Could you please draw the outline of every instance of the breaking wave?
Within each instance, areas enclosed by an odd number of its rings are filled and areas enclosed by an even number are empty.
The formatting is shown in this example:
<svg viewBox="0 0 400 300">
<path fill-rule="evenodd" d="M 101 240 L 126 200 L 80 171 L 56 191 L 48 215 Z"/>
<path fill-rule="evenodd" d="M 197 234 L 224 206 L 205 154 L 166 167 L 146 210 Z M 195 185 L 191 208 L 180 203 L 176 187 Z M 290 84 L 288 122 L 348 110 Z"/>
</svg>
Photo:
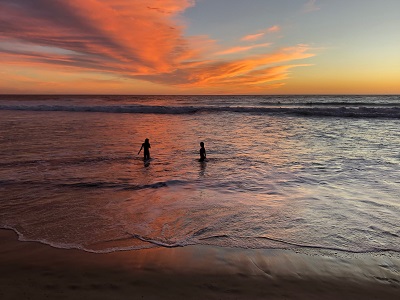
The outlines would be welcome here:
<svg viewBox="0 0 400 300">
<path fill-rule="evenodd" d="M 120 105 L 92 106 L 70 105 L 0 105 L 0 110 L 25 111 L 50 111 L 73 112 L 90 112 L 113 113 L 157 114 L 186 114 L 209 113 L 221 113 L 225 112 L 238 113 L 268 114 L 275 115 L 313 116 L 318 117 L 337 117 L 360 118 L 400 118 L 400 106 L 393 104 L 392 106 L 384 105 L 364 105 L 357 103 L 342 103 L 338 105 L 315 105 L 309 104 L 305 106 L 304 104 L 291 106 L 281 104 L 280 106 L 272 105 L 268 107 L 252 106 L 161 106 L 139 105 Z"/>
</svg>

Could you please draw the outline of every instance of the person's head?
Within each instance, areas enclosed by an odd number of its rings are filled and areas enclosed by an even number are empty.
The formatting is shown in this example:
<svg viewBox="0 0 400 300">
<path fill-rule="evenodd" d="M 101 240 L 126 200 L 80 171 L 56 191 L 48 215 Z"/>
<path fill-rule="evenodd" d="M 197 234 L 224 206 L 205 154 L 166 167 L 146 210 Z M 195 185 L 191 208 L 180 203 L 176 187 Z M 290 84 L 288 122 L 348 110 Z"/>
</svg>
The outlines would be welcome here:
<svg viewBox="0 0 400 300">
<path fill-rule="evenodd" d="M 204 145 L 204 142 L 200 142 L 200 145 L 203 149 Z"/>
<path fill-rule="evenodd" d="M 147 137 L 145 140 L 145 143 L 149 143 L 149 139 Z"/>
</svg>

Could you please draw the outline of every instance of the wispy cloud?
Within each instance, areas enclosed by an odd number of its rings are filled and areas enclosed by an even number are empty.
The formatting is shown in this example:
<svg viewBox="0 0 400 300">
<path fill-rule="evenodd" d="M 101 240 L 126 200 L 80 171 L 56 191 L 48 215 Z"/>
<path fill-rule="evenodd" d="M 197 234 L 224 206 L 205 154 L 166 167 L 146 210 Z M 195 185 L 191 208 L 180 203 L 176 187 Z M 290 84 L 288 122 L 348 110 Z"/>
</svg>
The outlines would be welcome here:
<svg viewBox="0 0 400 300">
<path fill-rule="evenodd" d="M 249 46 L 239 46 L 230 48 L 216 53 L 216 55 L 222 55 L 233 54 L 235 53 L 248 51 L 257 48 L 261 48 L 268 47 L 272 44 L 270 43 L 265 43 L 261 44 L 257 44 Z"/>
<path fill-rule="evenodd" d="M 277 32 L 281 30 L 280 26 L 276 25 L 273 26 L 267 29 L 267 32 L 271 33 L 273 32 Z"/>
<path fill-rule="evenodd" d="M 10 41 L 16 40 L 25 43 L 25 54 L 18 49 L 15 54 L 36 57 L 37 53 L 27 50 L 33 45 L 37 45 L 71 51 L 66 60 L 64 55 L 59 55 L 56 51 L 46 57 L 37 57 L 33 61 L 42 60 L 47 63 L 49 59 L 56 63 L 59 59 L 61 64 L 73 67 L 87 67 L 91 69 L 113 68 L 129 70 L 133 74 L 143 74 L 155 72 L 168 72 L 173 70 L 180 61 L 195 57 L 196 53 L 182 36 L 183 27 L 170 19 L 191 5 L 192 1 L 180 0 L 169 0 L 165 1 L 153 0 L 144 1 L 138 0 L 118 0 L 114 1 L 94 0 L 57 0 L 37 0 L 33 1 L 19 0 L 2 0 L 0 4 L 0 19 L 2 26 L 0 34 L 0 39 Z"/>
<path fill-rule="evenodd" d="M 265 86 L 274 81 L 286 79 L 289 70 L 295 67 L 306 66 L 309 64 L 286 64 L 287 62 L 304 59 L 314 56 L 306 45 L 297 45 L 299 46 L 283 48 L 269 54 L 259 55 L 247 58 L 228 61 L 206 61 L 202 64 L 198 64 L 192 67 L 190 66 L 184 69 L 179 69 L 170 74 L 151 75 L 143 77 L 155 82 L 194 88 L 219 87 L 234 85 L 240 85 L 244 87 L 259 85 Z"/>
<path fill-rule="evenodd" d="M 313 56 L 311 49 L 303 45 L 280 49 L 272 53 L 227 61 L 207 55 L 213 53 L 217 42 L 205 36 L 189 37 L 184 36 L 184 24 L 178 22 L 176 17 L 195 3 L 191 0 L 59 0 L 0 0 L 0 66 L 15 66 L 57 72 L 97 74 L 101 77 L 106 75 L 121 78 L 145 80 L 152 83 L 190 88 L 225 87 L 232 85 L 268 87 L 276 86 L 280 84 L 271 82 L 287 78 L 288 70 L 299 65 L 288 62 L 303 59 Z M 235 47 L 221 51 L 217 54 L 222 55 L 248 51 L 256 48 L 269 47 L 269 42 L 249 46 Z M 276 32 L 280 30 L 279 26 L 273 26 L 259 33 L 243 37 L 242 41 L 254 41 L 271 32 Z M 107 79 L 106 81 L 114 87 L 119 84 Z M 94 78 L 87 81 L 94 85 L 98 82 Z"/>
<path fill-rule="evenodd" d="M 310 12 L 316 11 L 320 9 L 320 8 L 317 4 L 317 0 L 309 0 L 304 4 L 303 9 L 303 11 L 307 13 Z"/>
<path fill-rule="evenodd" d="M 261 39 L 264 36 L 268 33 L 271 33 L 280 31 L 280 26 L 276 25 L 261 31 L 259 33 L 247 35 L 241 38 L 241 41 L 253 41 Z"/>
</svg>

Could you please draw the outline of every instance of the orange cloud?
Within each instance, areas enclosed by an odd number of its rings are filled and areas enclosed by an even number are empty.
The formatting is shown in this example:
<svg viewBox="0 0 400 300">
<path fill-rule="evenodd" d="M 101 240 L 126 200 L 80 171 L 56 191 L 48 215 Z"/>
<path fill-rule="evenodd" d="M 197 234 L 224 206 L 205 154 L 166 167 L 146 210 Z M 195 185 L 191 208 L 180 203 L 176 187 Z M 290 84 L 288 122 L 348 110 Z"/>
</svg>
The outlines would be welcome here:
<svg viewBox="0 0 400 300">
<path fill-rule="evenodd" d="M 289 69 L 301 65 L 293 64 L 284 65 L 289 61 L 303 59 L 313 56 L 308 47 L 303 45 L 281 49 L 272 53 L 228 61 L 208 58 L 207 54 L 215 53 L 216 42 L 206 36 L 192 37 L 184 37 L 184 25 L 178 22 L 176 16 L 194 4 L 192 0 L 54 0 L 35 0 L 34 5 L 28 0 L 1 0 L 0 5 L 0 23 L 2 27 L 0 34 L 0 65 L 50 71 L 57 75 L 58 82 L 44 76 L 35 78 L 38 82 L 47 83 L 56 88 L 59 84 L 64 88 L 74 80 L 63 80 L 66 73 L 75 74 L 86 73 L 94 76 L 91 80 L 85 79 L 89 87 L 94 88 L 99 82 L 96 78 L 108 77 L 100 82 L 113 87 L 118 87 L 122 77 L 125 81 L 120 85 L 127 86 L 126 80 L 141 80 L 157 85 L 172 86 L 182 88 L 198 88 L 217 87 L 223 90 L 230 85 L 239 85 L 244 89 L 250 86 L 264 88 L 282 85 L 273 81 L 287 79 Z M 269 47 L 269 42 L 245 47 L 235 47 L 216 53 L 220 55 L 248 51 L 256 48 Z M 279 26 L 274 26 L 254 35 L 245 37 L 241 40 L 254 40 L 269 32 L 280 31 Z M 33 83 L 26 78 L 14 77 L 17 81 L 33 87 Z"/>
<path fill-rule="evenodd" d="M 143 76 L 143 79 L 147 79 L 153 82 L 164 83 L 187 88 L 228 87 L 232 85 L 240 85 L 247 88 L 250 86 L 263 85 L 266 89 L 271 81 L 283 80 L 288 77 L 288 71 L 292 68 L 300 66 L 309 66 L 305 64 L 291 64 L 285 65 L 284 63 L 290 61 L 304 59 L 315 55 L 307 51 L 311 50 L 305 45 L 299 45 L 294 47 L 283 48 L 273 53 L 255 56 L 248 58 L 229 61 L 207 61 L 197 64 L 192 67 L 188 66 L 184 69 L 179 69 L 169 74 Z"/>
<path fill-rule="evenodd" d="M 187 0 L 169 0 L 165 1 L 155 0 L 119 0 L 115 1 L 95 0 L 67 0 L 63 1 L 41 0 L 36 0 L 34 5 L 22 0 L 0 2 L 0 20 L 2 24 L 2 30 L 0 34 L 0 40 L 12 42 L 16 40 L 25 43 L 25 51 L 16 50 L 14 54 L 25 59 L 36 61 L 42 60 L 46 63 L 57 63 L 58 59 L 62 65 L 68 65 L 83 68 L 103 70 L 111 67 L 128 71 L 132 74 L 142 74 L 172 71 L 183 60 L 195 57 L 196 51 L 190 48 L 188 43 L 182 36 L 183 27 L 170 20 L 174 16 L 194 3 Z M 51 61 L 34 52 L 28 50 L 32 44 L 55 49 Z M 69 59 L 65 60 L 65 50 Z"/>
<path fill-rule="evenodd" d="M 248 46 L 241 46 L 235 47 L 225 50 L 221 51 L 216 53 L 216 55 L 223 55 L 236 53 L 251 50 L 255 48 L 268 47 L 272 44 L 270 43 L 262 43 L 264 44 L 259 44 Z"/>
<path fill-rule="evenodd" d="M 265 32 L 263 32 L 255 34 L 247 35 L 241 38 L 241 41 L 253 41 L 257 40 L 261 38 L 265 35 Z"/>
</svg>

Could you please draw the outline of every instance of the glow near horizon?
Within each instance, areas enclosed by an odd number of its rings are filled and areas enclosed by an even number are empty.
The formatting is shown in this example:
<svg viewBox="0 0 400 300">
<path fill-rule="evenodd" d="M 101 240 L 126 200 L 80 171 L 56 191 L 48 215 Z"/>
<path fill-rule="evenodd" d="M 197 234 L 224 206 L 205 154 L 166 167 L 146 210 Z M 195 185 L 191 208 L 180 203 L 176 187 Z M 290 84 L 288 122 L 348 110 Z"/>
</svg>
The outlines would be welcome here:
<svg viewBox="0 0 400 300">
<path fill-rule="evenodd" d="M 400 17 L 400 0 L 375 1 L 369 0 L 338 1 L 318 0 L 253 0 L 249 1 L 231 0 L 84 0 L 0 0 L 0 93 L 175 94 L 400 94 Z"/>
</svg>

